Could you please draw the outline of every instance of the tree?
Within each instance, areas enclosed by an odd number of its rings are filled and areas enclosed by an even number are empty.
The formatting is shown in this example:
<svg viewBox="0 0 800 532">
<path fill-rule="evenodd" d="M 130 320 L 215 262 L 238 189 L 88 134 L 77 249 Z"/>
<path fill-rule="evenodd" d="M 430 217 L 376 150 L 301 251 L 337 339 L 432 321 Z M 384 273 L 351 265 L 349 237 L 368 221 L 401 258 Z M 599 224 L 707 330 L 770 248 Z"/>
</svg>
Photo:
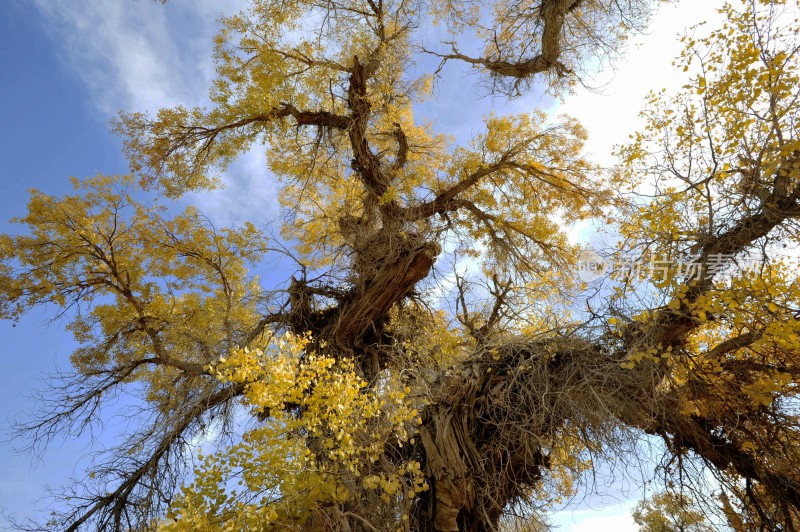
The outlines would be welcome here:
<svg viewBox="0 0 800 532">
<path fill-rule="evenodd" d="M 645 23 L 649 4 L 638 0 L 544 0 L 527 4 L 470 1 L 423 3 L 345 0 L 332 2 L 255 0 L 249 11 L 225 20 L 215 46 L 218 71 L 209 109 L 164 108 L 155 115 L 122 114 L 114 127 L 124 139 L 132 176 L 98 176 L 75 184 L 76 194 L 57 198 L 34 191 L 24 223 L 29 233 L 0 239 L 0 312 L 13 319 L 35 305 L 59 306 L 81 347 L 72 355 L 73 371 L 55 384 L 54 396 L 24 429 L 38 443 L 88 429 L 106 399 L 123 390 L 139 399 L 138 426 L 68 492 L 67 510 L 54 516 L 48 528 L 167 529 L 493 530 L 573 492 L 582 474 L 604 457 L 637 452 L 636 440 L 661 439 L 669 473 L 703 478 L 691 464 L 707 467 L 724 484 L 748 483 L 747 504 L 771 503 L 783 528 L 794 529 L 800 501 L 796 391 L 800 337 L 797 273 L 774 250 L 797 243 L 800 212 L 797 51 L 791 19 L 797 3 L 757 0 L 722 7 L 728 22 L 701 39 L 690 39 L 678 63 L 688 74 L 681 94 L 654 93 L 645 112 L 649 125 L 620 151 L 620 166 L 607 174 L 580 154 L 585 133 L 576 119 L 544 115 L 489 116 L 469 146 L 457 146 L 414 116 L 414 104 L 430 96 L 434 75 L 445 75 L 447 61 L 466 61 L 488 75 L 494 89 L 516 95 L 541 75 L 558 91 L 581 80 L 581 66 L 612 55 L 626 34 Z M 177 215 L 142 199 L 140 188 L 167 198 L 216 185 L 226 165 L 254 144 L 265 146 L 271 171 L 281 179 L 282 233 L 291 250 L 272 243 L 253 224 L 219 230 L 192 207 Z M 585 288 L 573 276 L 580 249 L 570 245 L 560 223 L 593 216 L 621 219 L 619 254 L 632 253 L 659 269 L 615 272 L 609 301 L 602 290 L 577 317 L 569 306 Z M 286 253 L 297 262 L 297 273 L 278 290 L 251 273 L 265 254 Z M 414 30 L 426 16 L 445 24 L 464 40 L 446 52 L 427 49 Z M 456 284 L 452 307 L 437 305 L 430 295 L 435 269 Z M 234 440 L 201 457 L 185 477 L 195 447 L 211 430 Z M 444 63 L 432 74 L 411 78 L 414 53 L 434 54 Z M 473 28 L 484 46 L 477 58 L 458 51 L 474 43 Z M 469 275 L 451 265 L 466 255 L 476 266 Z M 733 268 L 749 253 L 756 253 L 757 268 Z M 236 429 L 245 412 L 251 421 Z"/>
<path fill-rule="evenodd" d="M 729 484 L 719 491 L 716 497 L 709 497 L 710 491 L 703 493 L 697 493 L 697 499 L 670 487 L 637 504 L 633 512 L 634 521 L 646 532 L 681 530 L 687 531 L 726 530 L 741 532 L 754 530 L 767 531 L 792 529 L 792 523 L 796 522 L 798 517 L 794 509 L 787 520 L 786 513 L 788 509 L 770 500 L 769 494 L 761 492 L 756 496 L 752 490 L 763 490 L 762 485 L 754 485 L 746 481 L 738 484 Z"/>
<path fill-rule="evenodd" d="M 633 515 L 634 520 L 644 532 L 668 532 L 672 531 L 689 532 L 701 532 L 713 530 L 706 522 L 704 513 L 693 508 L 694 503 L 692 499 L 681 494 L 666 491 L 661 493 L 656 493 L 649 499 L 641 501 L 634 510 Z"/>
</svg>

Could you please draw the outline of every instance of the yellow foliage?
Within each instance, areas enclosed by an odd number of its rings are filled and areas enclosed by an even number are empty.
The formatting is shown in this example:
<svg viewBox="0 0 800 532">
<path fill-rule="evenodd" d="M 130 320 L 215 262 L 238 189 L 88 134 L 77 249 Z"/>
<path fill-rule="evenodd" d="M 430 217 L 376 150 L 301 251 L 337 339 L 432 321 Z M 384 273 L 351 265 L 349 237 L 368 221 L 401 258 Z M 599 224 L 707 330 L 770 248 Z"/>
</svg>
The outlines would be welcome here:
<svg viewBox="0 0 800 532">
<path fill-rule="evenodd" d="M 245 433 L 242 442 L 202 460 L 192 484 L 184 488 L 181 498 L 173 504 L 170 522 L 164 525 L 163 530 L 194 530 L 214 524 L 221 530 L 257 527 L 268 529 L 301 525 L 324 508 L 355 500 L 390 503 L 400 499 L 410 499 L 428 487 L 419 464 L 413 459 L 391 463 L 385 462 L 386 446 L 407 444 L 419 421 L 419 412 L 408 388 L 395 376 L 387 375 L 378 387 L 371 388 L 356 374 L 352 361 L 335 359 L 324 355 L 324 345 L 319 353 L 309 350 L 310 338 L 287 335 L 272 338 L 262 349 L 237 348 L 208 370 L 221 381 L 245 384 L 243 403 L 256 413 L 268 416 L 263 425 Z"/>
</svg>

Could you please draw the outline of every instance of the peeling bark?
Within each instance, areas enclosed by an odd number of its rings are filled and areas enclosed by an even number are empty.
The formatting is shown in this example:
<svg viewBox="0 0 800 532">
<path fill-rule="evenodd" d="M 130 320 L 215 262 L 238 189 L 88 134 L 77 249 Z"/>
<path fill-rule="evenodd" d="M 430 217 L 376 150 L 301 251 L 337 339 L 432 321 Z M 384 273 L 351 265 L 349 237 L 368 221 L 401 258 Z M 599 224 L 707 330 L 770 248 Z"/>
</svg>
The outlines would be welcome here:
<svg viewBox="0 0 800 532">
<path fill-rule="evenodd" d="M 346 349 L 363 344 L 363 340 L 371 331 L 376 330 L 385 318 L 391 307 L 409 294 L 416 284 L 427 276 L 439 251 L 438 244 L 426 243 L 402 255 L 397 260 L 385 265 L 370 278 L 365 280 L 363 292 L 359 294 L 351 301 L 344 304 L 338 316 L 334 336 L 336 344 Z"/>
</svg>

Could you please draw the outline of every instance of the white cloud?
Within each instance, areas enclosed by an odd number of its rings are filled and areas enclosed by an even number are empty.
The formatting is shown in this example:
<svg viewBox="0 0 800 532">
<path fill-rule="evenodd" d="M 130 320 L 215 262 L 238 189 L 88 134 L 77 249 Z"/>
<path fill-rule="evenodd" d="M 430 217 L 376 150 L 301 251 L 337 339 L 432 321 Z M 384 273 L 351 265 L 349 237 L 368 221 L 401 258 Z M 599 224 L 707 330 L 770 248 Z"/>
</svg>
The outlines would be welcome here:
<svg viewBox="0 0 800 532">
<path fill-rule="evenodd" d="M 679 37 L 693 25 L 720 19 L 717 2 L 690 0 L 682 0 L 675 3 L 661 6 L 646 33 L 632 38 L 623 56 L 614 64 L 614 68 L 601 73 L 588 84 L 593 88 L 580 88 L 551 110 L 555 114 L 567 114 L 578 118 L 587 130 L 589 137 L 585 145 L 585 151 L 592 160 L 605 167 L 612 167 L 616 161 L 613 155 L 614 147 L 626 143 L 630 134 L 642 129 L 643 122 L 639 115 L 644 106 L 646 97 L 651 90 L 665 89 L 669 92 L 676 92 L 689 80 L 672 63 L 681 51 L 683 44 L 679 42 Z M 581 222 L 568 229 L 568 236 L 571 242 L 588 242 L 597 231 L 591 222 Z"/>
<path fill-rule="evenodd" d="M 214 63 L 211 53 L 219 17 L 237 12 L 247 6 L 245 0 L 221 3 L 214 0 L 196 0 L 190 3 L 179 2 L 119 1 L 85 0 L 79 4 L 62 0 L 34 0 L 45 27 L 61 52 L 63 62 L 85 86 L 90 100 L 102 120 L 109 120 L 120 111 L 156 111 L 161 108 L 182 105 L 189 107 L 206 104 L 208 91 L 214 75 Z M 277 218 L 276 183 L 267 169 L 262 146 L 256 146 L 240 158 L 226 173 L 224 190 L 187 196 L 216 223 L 225 224 L 247 220 L 271 220 Z"/>
<path fill-rule="evenodd" d="M 556 112 L 577 116 L 590 133 L 586 148 L 595 161 L 608 167 L 615 161 L 611 155 L 615 145 L 625 143 L 629 135 L 639 129 L 642 123 L 638 115 L 649 91 L 665 88 L 669 91 L 678 90 L 687 80 L 671 63 L 681 50 L 680 33 L 691 26 L 702 22 L 719 19 L 717 2 L 690 0 L 683 0 L 674 4 L 662 6 L 654 18 L 647 33 L 633 38 L 623 58 L 615 63 L 615 70 L 610 70 L 591 82 L 597 90 L 580 89 L 555 108 Z"/>
<path fill-rule="evenodd" d="M 594 510 L 584 510 L 570 511 L 566 510 L 556 513 L 550 520 L 556 530 L 563 530 L 571 532 L 598 532 L 603 531 L 626 532 L 635 532 L 639 530 L 631 515 L 632 510 L 636 503 L 634 499 Z"/>
<path fill-rule="evenodd" d="M 256 144 L 233 163 L 226 172 L 222 189 L 187 194 L 183 201 L 200 207 L 204 214 L 216 223 L 223 225 L 238 225 L 246 221 L 262 223 L 276 221 L 281 210 L 277 200 L 279 185 L 276 178 L 268 171 L 265 146 Z"/>
<path fill-rule="evenodd" d="M 203 23 L 201 15 L 209 12 L 210 1 L 197 2 L 198 13 L 194 16 L 191 24 L 175 25 L 183 18 L 180 7 L 164 6 L 154 2 L 110 2 L 86 1 L 79 3 L 48 0 L 35 0 L 35 4 L 45 21 L 45 26 L 62 51 L 62 58 L 70 69 L 84 82 L 98 111 L 108 118 L 121 109 L 132 110 L 152 110 L 179 103 L 196 103 L 207 83 L 208 70 L 204 64 L 211 61 L 208 53 L 214 28 L 212 23 Z M 206 48 L 200 51 L 193 41 L 207 43 Z"/>
</svg>

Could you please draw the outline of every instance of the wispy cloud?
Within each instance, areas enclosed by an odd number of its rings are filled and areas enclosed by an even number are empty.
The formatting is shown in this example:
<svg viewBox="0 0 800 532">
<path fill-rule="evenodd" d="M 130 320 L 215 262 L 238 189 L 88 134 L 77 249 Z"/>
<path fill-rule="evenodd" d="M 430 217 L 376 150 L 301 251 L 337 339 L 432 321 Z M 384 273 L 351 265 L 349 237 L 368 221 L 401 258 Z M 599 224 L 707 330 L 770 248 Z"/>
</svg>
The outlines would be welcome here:
<svg viewBox="0 0 800 532">
<path fill-rule="evenodd" d="M 175 104 L 194 104 L 202 102 L 213 66 L 210 56 L 211 43 L 220 9 L 214 0 L 199 0 L 190 5 L 177 2 L 166 5 L 145 1 L 117 2 L 84 1 L 78 6 L 71 1 L 34 0 L 36 8 L 44 19 L 44 26 L 62 51 L 62 60 L 83 81 L 98 112 L 108 117 L 120 110 L 152 110 Z"/>
<path fill-rule="evenodd" d="M 116 2 L 85 0 L 77 7 L 75 3 L 61 0 L 34 0 L 36 8 L 44 20 L 44 26 L 61 51 L 61 60 L 83 83 L 100 120 L 109 120 L 121 110 L 152 112 L 175 105 L 200 106 L 208 103 L 207 93 L 215 73 L 212 53 L 213 37 L 219 28 L 218 22 L 220 15 L 231 15 L 247 6 L 246 0 L 238 0 L 221 3 L 215 0 L 196 0 L 190 3 L 178 2 L 126 1 Z M 248 220 L 271 220 L 277 218 L 276 183 L 267 168 L 262 146 L 257 146 L 243 155 L 226 173 L 224 190 L 189 195 L 185 200 L 197 204 L 215 223 L 226 224 Z"/>
<path fill-rule="evenodd" d="M 223 188 L 219 190 L 204 191 L 187 195 L 184 200 L 189 203 L 200 206 L 203 212 L 214 222 L 226 225 L 238 225 L 246 221 L 252 221 L 262 225 L 276 221 L 281 213 L 278 201 L 279 183 L 267 168 L 266 149 L 262 144 L 256 144 L 229 167 L 225 174 Z"/>
</svg>

